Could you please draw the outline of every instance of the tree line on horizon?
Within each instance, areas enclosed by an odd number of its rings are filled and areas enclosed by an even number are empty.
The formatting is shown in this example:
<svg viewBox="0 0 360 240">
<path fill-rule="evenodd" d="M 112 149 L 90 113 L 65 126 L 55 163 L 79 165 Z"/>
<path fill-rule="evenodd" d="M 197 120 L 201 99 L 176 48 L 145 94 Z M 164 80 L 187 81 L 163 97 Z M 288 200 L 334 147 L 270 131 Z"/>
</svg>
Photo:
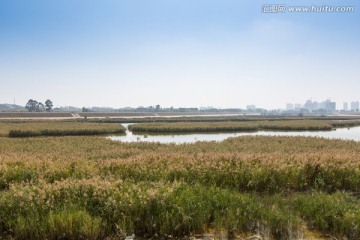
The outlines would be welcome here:
<svg viewBox="0 0 360 240">
<path fill-rule="evenodd" d="M 51 100 L 49 99 L 45 101 L 45 104 L 44 104 L 41 102 L 35 101 L 37 100 L 30 99 L 25 106 L 26 109 L 30 112 L 51 112 L 53 108 L 53 104 Z"/>
</svg>

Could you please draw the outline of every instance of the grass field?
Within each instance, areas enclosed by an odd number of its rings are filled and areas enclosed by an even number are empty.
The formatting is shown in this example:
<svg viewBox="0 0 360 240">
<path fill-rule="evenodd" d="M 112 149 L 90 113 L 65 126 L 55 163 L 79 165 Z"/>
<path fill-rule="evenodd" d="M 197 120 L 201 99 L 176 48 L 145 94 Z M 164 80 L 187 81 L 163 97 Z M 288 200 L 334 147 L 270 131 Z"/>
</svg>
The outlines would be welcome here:
<svg viewBox="0 0 360 240">
<path fill-rule="evenodd" d="M 127 117 L 97 118 L 88 119 L 87 121 L 93 122 L 104 123 L 139 123 L 172 122 L 243 122 L 266 121 L 278 121 L 301 120 L 312 120 L 333 121 L 337 121 L 354 122 L 360 120 L 359 116 L 306 116 L 302 117 L 294 116 L 272 116 L 268 115 L 264 116 L 261 115 L 257 116 L 246 115 L 230 116 L 221 116 L 223 115 L 215 116 L 192 116 L 190 115 L 181 117 L 177 116 L 167 117 L 148 117 L 134 118 L 130 116 Z"/>
<path fill-rule="evenodd" d="M 2 121 L 0 124 L 0 137 L 23 137 L 46 136 L 55 136 L 88 135 L 111 134 L 120 134 L 125 132 L 125 128 L 118 124 L 108 124 L 92 123 L 82 122 L 60 121 Z"/>
<path fill-rule="evenodd" d="M 274 120 L 270 121 L 248 121 L 236 122 L 232 121 L 222 122 L 169 122 L 141 123 L 128 126 L 130 130 L 136 132 L 165 133 L 195 132 L 221 132 L 230 131 L 232 132 L 269 130 L 288 131 L 308 131 L 331 130 L 337 127 L 347 127 L 358 126 L 360 125 L 360 121 L 341 121 L 319 120 Z"/>
<path fill-rule="evenodd" d="M 318 138 L 292 137 L 256 137 L 232 138 L 222 142 L 201 142 L 181 145 L 150 143 L 120 143 L 97 137 L 23 138 L 18 139 L 0 138 L 0 232 L 2 236 L 21 239 L 121 239 L 134 233 L 139 237 L 166 238 L 182 237 L 207 232 L 223 232 L 230 238 L 240 235 L 244 237 L 259 233 L 265 239 L 302 239 L 308 231 L 326 234 L 330 237 L 354 239 L 360 239 L 360 201 L 357 195 L 360 191 L 360 143 L 352 141 L 329 140 Z"/>
<path fill-rule="evenodd" d="M 0 112 L 0 119 L 5 118 L 71 118 L 72 116 L 72 114 L 68 112 Z"/>
</svg>

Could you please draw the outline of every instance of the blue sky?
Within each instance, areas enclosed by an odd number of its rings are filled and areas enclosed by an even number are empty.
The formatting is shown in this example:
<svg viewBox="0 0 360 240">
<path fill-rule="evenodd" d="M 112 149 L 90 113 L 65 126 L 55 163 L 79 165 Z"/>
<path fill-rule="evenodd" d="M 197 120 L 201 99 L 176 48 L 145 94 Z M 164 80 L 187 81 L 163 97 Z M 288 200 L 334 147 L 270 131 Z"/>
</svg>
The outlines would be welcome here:
<svg viewBox="0 0 360 240">
<path fill-rule="evenodd" d="M 261 13 L 261 5 L 279 3 L 275 1 L 233 0 L 70 0 L 1 0 L 0 5 L 0 103 L 12 103 L 15 97 L 17 104 L 23 105 L 31 98 L 41 101 L 51 98 L 55 105 L 133 107 L 159 104 L 165 107 L 198 106 L 231 107 L 243 107 L 250 103 L 265 108 L 284 108 L 287 102 L 303 103 L 309 98 L 320 101 L 329 98 L 341 104 L 345 101 L 360 100 L 360 22 L 359 1 L 301 1 L 295 0 L 287 1 L 287 5 L 304 5 L 355 6 L 355 11 L 351 13 Z"/>
</svg>

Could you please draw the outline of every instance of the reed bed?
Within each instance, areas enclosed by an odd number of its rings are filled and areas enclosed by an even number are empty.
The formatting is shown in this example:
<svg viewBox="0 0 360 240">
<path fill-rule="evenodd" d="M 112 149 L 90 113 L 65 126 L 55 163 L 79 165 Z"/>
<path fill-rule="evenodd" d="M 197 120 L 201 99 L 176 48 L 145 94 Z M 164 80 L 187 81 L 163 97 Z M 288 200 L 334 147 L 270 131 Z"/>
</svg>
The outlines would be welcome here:
<svg viewBox="0 0 360 240">
<path fill-rule="evenodd" d="M 176 122 L 158 123 L 160 122 L 152 123 L 141 123 L 128 126 L 130 130 L 136 132 L 163 133 L 200 132 L 228 132 L 257 131 L 263 130 L 286 131 L 329 131 L 337 127 L 351 127 L 360 125 L 360 121 L 347 121 L 301 120 L 274 120 L 270 121 L 251 121 L 235 122 L 231 121 L 223 122 Z"/>
<path fill-rule="evenodd" d="M 111 118 L 106 117 L 104 118 L 90 118 L 85 120 L 89 122 L 106 123 L 148 123 L 185 122 L 243 122 L 266 121 L 290 121 L 295 120 L 328 121 L 347 122 L 351 122 L 355 123 L 359 121 L 360 117 L 356 116 L 305 116 L 301 117 L 295 116 L 248 116 L 244 115 L 230 116 L 224 116 L 221 115 L 217 116 L 201 116 L 171 117 L 151 117 L 131 118 L 133 117 Z M 84 121 L 84 119 L 79 119 L 76 121 Z M 339 125 L 344 124 L 343 122 Z"/>
<path fill-rule="evenodd" d="M 86 135 L 113 134 L 120 134 L 125 133 L 125 128 L 118 124 L 111 124 L 89 123 L 83 122 L 61 121 L 2 121 L 0 124 L 0 137 L 26 137 L 49 136 L 63 136 Z"/>
<path fill-rule="evenodd" d="M 142 238 L 180 238 L 206 232 L 223 232 L 230 238 L 258 234 L 267 239 L 303 239 L 308 229 L 339 238 L 360 239 L 360 201 L 356 194 L 360 191 L 360 143 L 353 141 L 331 140 L 321 138 L 248 136 L 228 139 L 222 142 L 200 142 L 192 144 L 127 143 L 113 142 L 107 139 L 86 137 L 36 138 L 0 138 L 0 237 L 8 237 L 16 239 L 122 239 L 132 234 Z"/>
<path fill-rule="evenodd" d="M 0 119 L 15 118 L 21 119 L 22 118 L 66 118 L 71 118 L 72 116 L 73 115 L 69 112 L 0 112 Z"/>
</svg>

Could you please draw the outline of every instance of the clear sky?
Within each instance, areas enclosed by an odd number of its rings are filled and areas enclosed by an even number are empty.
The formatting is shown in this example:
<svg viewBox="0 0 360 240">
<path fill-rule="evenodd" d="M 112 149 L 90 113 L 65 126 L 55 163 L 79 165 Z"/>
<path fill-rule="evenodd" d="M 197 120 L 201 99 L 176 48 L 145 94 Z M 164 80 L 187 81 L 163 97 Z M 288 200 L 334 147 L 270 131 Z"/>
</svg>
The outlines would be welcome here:
<svg viewBox="0 0 360 240">
<path fill-rule="evenodd" d="M 70 105 L 80 107 L 87 106 L 131 107 L 155 105 L 181 107 L 199 106 L 230 107 L 244 107 L 249 104 L 267 108 L 284 108 L 287 102 L 303 103 L 310 98 L 319 101 L 329 98 L 341 104 L 345 101 L 360 100 L 360 1 L 313 0 L 309 1 L 300 0 L 283 1 L 289 6 L 309 5 L 354 6 L 355 10 L 351 13 L 262 13 L 262 4 L 273 4 L 279 1 L 235 0 L 63 0 L 0 0 L 0 103 L 13 103 L 15 97 L 17 105 L 25 105 L 29 98 L 44 102 L 49 97 L 58 106 Z"/>
</svg>

